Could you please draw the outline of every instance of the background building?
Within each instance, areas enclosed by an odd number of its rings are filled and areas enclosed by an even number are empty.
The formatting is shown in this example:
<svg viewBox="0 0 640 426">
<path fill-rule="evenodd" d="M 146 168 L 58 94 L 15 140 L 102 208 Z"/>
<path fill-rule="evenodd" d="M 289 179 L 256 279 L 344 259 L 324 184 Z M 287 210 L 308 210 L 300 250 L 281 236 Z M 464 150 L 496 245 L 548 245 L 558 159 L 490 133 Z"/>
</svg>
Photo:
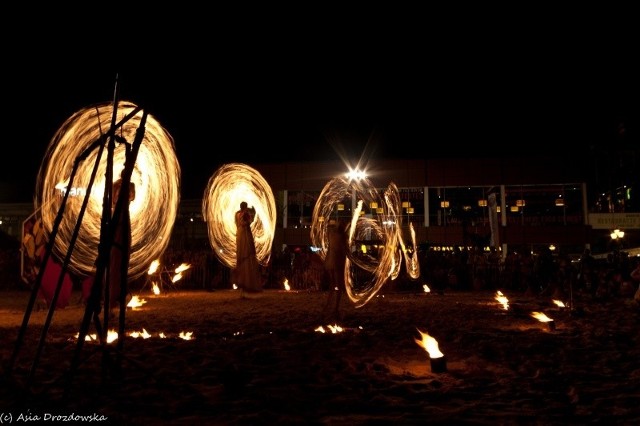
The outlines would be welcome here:
<svg viewBox="0 0 640 426">
<path fill-rule="evenodd" d="M 539 246 L 553 246 L 568 253 L 580 253 L 587 247 L 595 254 L 603 254 L 618 249 L 629 249 L 640 246 L 640 211 L 634 191 L 633 173 L 617 171 L 614 177 L 604 178 L 603 166 L 583 161 L 570 161 L 566 157 L 550 156 L 529 158 L 417 159 L 389 159 L 373 160 L 361 168 L 376 187 L 383 191 L 392 181 L 399 189 L 406 223 L 411 222 L 415 228 L 417 243 L 447 249 L 457 246 L 489 247 L 491 235 L 489 195 L 495 194 L 498 226 L 497 242 L 502 249 L 526 249 L 535 252 Z M 330 179 L 348 172 L 349 166 L 338 161 L 259 164 L 254 166 L 270 184 L 276 198 L 278 217 L 274 242 L 274 252 L 285 246 L 308 246 L 313 209 L 324 186 Z M 198 199 L 181 200 L 170 247 L 177 250 L 210 250 L 207 231 L 202 215 L 202 202 Z M 1 203 L 0 208 L 0 230 L 6 235 L 20 239 L 22 223 L 33 211 L 32 203 Z M 337 213 L 350 217 L 356 200 L 345 200 L 344 209 Z M 627 168 L 635 168 L 634 156 L 626 154 Z M 624 237 L 612 239 L 613 229 L 624 230 Z M 604 180 L 611 191 L 594 190 L 591 186 L 602 187 Z M 365 205 L 365 214 L 376 215 L 375 208 Z M 609 163 L 614 160 L 598 156 L 599 163 Z"/>
</svg>

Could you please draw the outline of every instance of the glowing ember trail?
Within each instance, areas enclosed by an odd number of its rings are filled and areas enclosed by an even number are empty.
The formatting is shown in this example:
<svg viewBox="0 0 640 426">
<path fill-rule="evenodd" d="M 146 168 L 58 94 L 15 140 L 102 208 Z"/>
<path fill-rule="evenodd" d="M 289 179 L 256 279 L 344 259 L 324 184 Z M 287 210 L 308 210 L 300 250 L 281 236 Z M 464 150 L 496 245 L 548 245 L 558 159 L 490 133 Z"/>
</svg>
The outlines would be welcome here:
<svg viewBox="0 0 640 426">
<path fill-rule="evenodd" d="M 74 228 L 78 220 L 85 194 L 89 194 L 87 207 L 71 257 L 70 269 L 81 275 L 88 275 L 92 273 L 97 256 L 103 208 L 107 162 L 106 141 L 104 150 L 89 148 L 109 130 L 112 117 L 113 103 L 103 103 L 77 111 L 63 123 L 51 140 L 41 164 L 37 181 L 35 207 L 40 208 L 45 232 L 50 235 L 66 190 L 70 192 L 53 250 L 53 254 L 60 259 L 64 258 L 69 248 Z M 181 171 L 176 156 L 172 137 L 151 115 L 147 115 L 144 136 L 139 149 L 131 179 L 135 186 L 135 198 L 129 206 L 131 218 L 132 242 L 129 270 L 129 281 L 144 274 L 151 261 L 160 257 L 167 247 L 179 204 Z M 127 120 L 122 120 L 138 108 L 135 104 L 122 100 L 118 105 L 116 123 L 124 122 L 116 131 L 117 139 L 113 156 L 113 180 L 118 179 L 125 163 L 125 141 L 130 144 L 134 141 L 143 113 L 142 109 Z M 76 161 L 78 167 L 71 188 L 69 182 Z M 91 175 L 96 163 L 97 167 L 94 184 L 90 187 Z"/>
<path fill-rule="evenodd" d="M 397 278 L 401 270 L 402 258 L 405 260 L 407 275 L 416 280 L 420 275 L 420 271 L 414 230 L 412 224 L 408 224 L 412 245 L 410 249 L 406 248 L 402 235 L 402 210 L 398 187 L 392 182 L 381 195 L 367 177 L 359 177 L 356 181 L 346 177 L 336 177 L 327 183 L 320 194 L 313 211 L 311 231 L 311 243 L 320 248 L 319 254 L 324 261 L 328 248 L 328 228 L 331 218 L 337 215 L 337 206 L 353 196 L 358 200 L 349 228 L 349 246 L 353 247 L 368 242 L 377 242 L 378 252 L 371 255 L 352 255 L 348 257 L 345 266 L 345 274 L 346 292 L 351 301 L 358 307 L 364 306 L 380 289 L 389 279 L 393 280 Z M 374 217 L 369 217 L 360 214 L 363 204 L 370 206 L 372 202 L 381 207 L 381 212 Z M 367 280 L 361 279 L 356 288 L 354 276 L 358 268 L 366 272 L 371 277 Z"/>
<path fill-rule="evenodd" d="M 235 268 L 236 262 L 236 234 L 235 213 L 239 208 L 241 202 L 246 201 L 249 207 L 253 207 L 256 212 L 256 217 L 251 226 L 256 248 L 256 256 L 260 264 L 266 265 L 270 258 L 276 222 L 276 206 L 274 197 L 270 186 L 258 171 L 245 164 L 237 163 L 230 163 L 220 167 L 210 179 L 205 190 L 202 207 L 203 216 L 207 224 L 210 243 L 220 261 L 230 268 Z"/>
</svg>

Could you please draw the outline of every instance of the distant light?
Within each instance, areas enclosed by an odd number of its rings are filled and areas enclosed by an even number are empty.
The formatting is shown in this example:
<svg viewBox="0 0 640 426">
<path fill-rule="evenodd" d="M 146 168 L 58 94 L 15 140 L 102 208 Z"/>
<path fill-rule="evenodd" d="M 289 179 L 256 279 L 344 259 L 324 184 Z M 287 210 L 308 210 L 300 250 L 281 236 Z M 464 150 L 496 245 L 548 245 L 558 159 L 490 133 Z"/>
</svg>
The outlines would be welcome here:
<svg viewBox="0 0 640 426">
<path fill-rule="evenodd" d="M 625 234 L 625 232 L 618 229 L 615 229 L 610 235 L 611 239 L 613 239 L 614 240 L 623 238 Z"/>
<path fill-rule="evenodd" d="M 345 176 L 350 180 L 361 180 L 366 178 L 367 177 L 366 172 L 362 171 L 358 169 L 353 169 L 355 170 L 350 170 Z"/>
</svg>

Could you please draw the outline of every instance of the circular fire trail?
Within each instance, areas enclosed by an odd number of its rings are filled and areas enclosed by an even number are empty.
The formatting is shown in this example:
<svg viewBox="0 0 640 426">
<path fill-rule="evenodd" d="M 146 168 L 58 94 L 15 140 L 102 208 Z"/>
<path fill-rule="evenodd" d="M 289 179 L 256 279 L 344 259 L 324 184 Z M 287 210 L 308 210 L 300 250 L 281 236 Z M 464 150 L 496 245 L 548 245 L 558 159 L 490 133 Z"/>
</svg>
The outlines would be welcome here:
<svg viewBox="0 0 640 426">
<path fill-rule="evenodd" d="M 259 263 L 265 265 L 269 262 L 274 234 L 277 214 L 275 200 L 270 186 L 258 171 L 245 164 L 239 163 L 230 163 L 220 167 L 209 180 L 204 194 L 202 208 L 203 216 L 206 221 L 210 243 L 216 254 L 223 264 L 233 269 L 236 264 L 236 236 L 235 213 L 239 208 L 241 202 L 246 201 L 249 207 L 253 207 L 256 212 L 256 218 L 251 226 L 256 248 L 256 255 Z"/>
<path fill-rule="evenodd" d="M 93 272 L 98 253 L 107 167 L 108 139 L 103 137 L 110 130 L 114 103 L 102 103 L 79 110 L 64 122 L 51 139 L 40 167 L 36 188 L 35 206 L 40 212 L 47 235 L 51 233 L 67 190 L 69 194 L 52 253 L 59 259 L 64 258 L 70 246 L 74 229 L 78 221 L 84 199 L 88 195 L 88 202 L 73 250 L 69 268 L 79 275 L 88 275 Z M 132 240 L 129 270 L 129 280 L 135 279 L 145 273 L 150 263 L 161 255 L 167 247 L 176 217 L 180 195 L 180 167 L 176 157 L 173 138 L 150 113 L 146 121 L 143 137 L 131 176 L 131 182 L 135 184 L 135 198 L 129 205 L 131 220 Z M 118 179 L 125 163 L 126 144 L 133 143 L 144 112 L 130 101 L 119 101 L 116 113 L 115 148 L 113 152 L 113 181 Z M 70 179 L 76 164 L 77 170 L 70 187 Z M 94 183 L 90 185 L 94 167 L 96 171 Z"/>
<path fill-rule="evenodd" d="M 351 301 L 358 307 L 364 306 L 380 289 L 388 279 L 395 280 L 400 273 L 403 256 L 405 261 L 407 274 L 416 280 L 420 275 L 413 225 L 409 224 L 412 241 L 412 250 L 407 250 L 402 235 L 402 205 L 397 186 L 392 182 L 382 195 L 366 177 L 355 180 L 344 177 L 336 177 L 325 184 L 316 203 L 312 216 L 311 239 L 312 244 L 320 248 L 319 254 L 324 261 L 328 247 L 328 227 L 337 205 L 347 198 L 355 197 L 358 201 L 357 206 L 354 210 L 348 230 L 348 243 L 350 247 L 367 242 L 378 246 L 378 252 L 370 254 L 351 253 L 345 264 L 345 276 L 346 292 Z M 363 203 L 381 205 L 381 212 L 372 217 L 361 215 Z M 356 283 L 355 276 L 357 268 L 364 270 L 369 278 Z"/>
</svg>

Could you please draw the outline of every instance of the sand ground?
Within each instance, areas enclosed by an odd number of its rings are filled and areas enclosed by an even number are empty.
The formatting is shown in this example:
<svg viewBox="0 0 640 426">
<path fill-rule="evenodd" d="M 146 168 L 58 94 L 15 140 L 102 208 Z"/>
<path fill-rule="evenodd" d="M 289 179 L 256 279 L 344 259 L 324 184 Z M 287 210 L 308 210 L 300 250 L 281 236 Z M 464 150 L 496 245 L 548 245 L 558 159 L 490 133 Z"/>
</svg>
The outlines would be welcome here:
<svg viewBox="0 0 640 426">
<path fill-rule="evenodd" d="M 496 298 L 496 292 L 381 293 L 360 309 L 347 300 L 342 305 L 343 320 L 338 324 L 325 323 L 323 309 L 328 292 L 268 290 L 253 299 L 241 299 L 239 291 L 170 291 L 157 296 L 145 291 L 137 296 L 147 301 L 138 309 L 127 309 L 122 353 L 118 353 L 116 342 L 102 346 L 96 342 L 76 343 L 85 310 L 75 294 L 71 306 L 54 311 L 48 331 L 43 332 L 48 310 L 33 310 L 21 345 L 16 345 L 30 292 L 7 292 L 0 293 L 0 336 L 3 367 L 0 413 L 15 420 L 22 414 L 44 417 L 53 413 L 102 417 L 104 424 L 307 424 L 330 425 L 417 424 L 635 424 L 640 421 L 640 308 L 632 299 L 613 298 L 605 301 L 576 297 L 573 308 L 558 306 L 552 299 L 505 293 L 510 305 L 508 311 Z M 436 339 L 447 363 L 445 372 L 433 372 L 427 351 L 415 342 L 420 330 Z M 537 310 L 554 319 L 555 331 L 531 316 Z M 19 356 L 12 367 L 9 361 L 17 346 Z M 132 332 L 148 332 L 148 338 L 130 336 Z M 342 331 L 332 332 L 331 325 L 341 325 Z"/>
</svg>

